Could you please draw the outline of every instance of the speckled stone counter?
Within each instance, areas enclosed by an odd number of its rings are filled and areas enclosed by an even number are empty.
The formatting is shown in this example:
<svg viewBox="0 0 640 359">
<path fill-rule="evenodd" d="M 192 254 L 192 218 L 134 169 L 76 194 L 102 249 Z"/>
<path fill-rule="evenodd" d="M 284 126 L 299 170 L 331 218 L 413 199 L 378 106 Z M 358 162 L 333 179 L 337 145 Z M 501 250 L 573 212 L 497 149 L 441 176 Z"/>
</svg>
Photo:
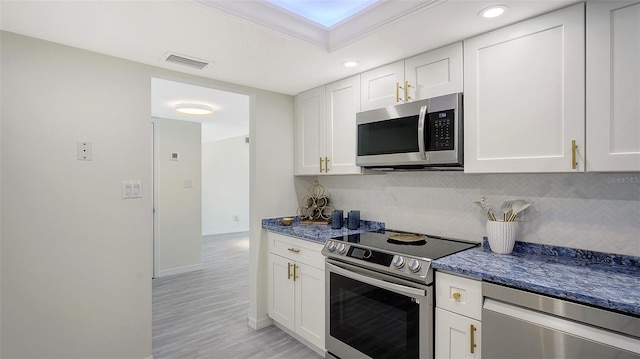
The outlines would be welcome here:
<svg viewBox="0 0 640 359">
<path fill-rule="evenodd" d="M 478 278 L 484 281 L 508 286 L 587 304 L 640 317 L 640 258 L 559 247 L 517 242 L 512 254 L 504 255 L 491 252 L 485 239 L 484 246 L 462 252 L 433 261 L 432 266 L 436 269 Z"/>
<path fill-rule="evenodd" d="M 361 219 L 359 228 L 355 230 L 349 230 L 346 226 L 340 229 L 332 229 L 329 224 L 324 225 L 318 224 L 301 224 L 299 217 L 295 217 L 294 223 L 290 226 L 283 226 L 280 222 L 280 218 L 262 219 L 262 228 L 275 232 L 317 242 L 324 243 L 327 239 L 335 237 L 359 233 L 366 232 L 374 232 L 385 228 L 385 224 L 381 222 L 367 221 Z"/>
</svg>

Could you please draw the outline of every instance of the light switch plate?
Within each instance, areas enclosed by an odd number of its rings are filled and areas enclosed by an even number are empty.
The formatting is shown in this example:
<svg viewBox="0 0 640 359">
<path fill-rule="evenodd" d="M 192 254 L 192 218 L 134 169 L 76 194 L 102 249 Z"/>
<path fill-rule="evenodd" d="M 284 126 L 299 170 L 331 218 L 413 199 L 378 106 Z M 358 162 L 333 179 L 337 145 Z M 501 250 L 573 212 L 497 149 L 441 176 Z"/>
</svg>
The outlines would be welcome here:
<svg viewBox="0 0 640 359">
<path fill-rule="evenodd" d="M 125 199 L 142 198 L 142 181 L 135 180 L 133 181 L 122 181 L 122 188 L 121 186 L 122 194 L 122 198 Z"/>
</svg>

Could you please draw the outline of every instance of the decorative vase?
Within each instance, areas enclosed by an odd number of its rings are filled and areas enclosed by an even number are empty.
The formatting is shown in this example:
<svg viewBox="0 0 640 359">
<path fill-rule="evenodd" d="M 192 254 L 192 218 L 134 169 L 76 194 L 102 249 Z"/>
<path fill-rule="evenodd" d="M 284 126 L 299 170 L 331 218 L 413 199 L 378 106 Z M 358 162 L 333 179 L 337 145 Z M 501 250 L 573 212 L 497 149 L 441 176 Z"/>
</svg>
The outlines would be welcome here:
<svg viewBox="0 0 640 359">
<path fill-rule="evenodd" d="M 515 222 L 487 221 L 487 235 L 489 244 L 491 251 L 500 254 L 508 254 L 512 252 L 514 245 L 519 223 Z"/>
</svg>

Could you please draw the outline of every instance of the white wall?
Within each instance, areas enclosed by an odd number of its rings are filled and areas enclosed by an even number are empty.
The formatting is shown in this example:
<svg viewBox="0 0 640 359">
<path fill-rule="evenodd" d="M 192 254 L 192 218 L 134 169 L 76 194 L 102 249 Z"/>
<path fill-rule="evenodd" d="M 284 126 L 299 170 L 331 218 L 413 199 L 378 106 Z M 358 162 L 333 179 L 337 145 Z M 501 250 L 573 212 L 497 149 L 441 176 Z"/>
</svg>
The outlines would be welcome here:
<svg viewBox="0 0 640 359">
<path fill-rule="evenodd" d="M 121 200 L 121 180 L 141 179 L 145 185 L 151 181 L 151 77 L 159 78 L 245 94 L 251 97 L 250 136 L 251 175 L 250 294 L 249 320 L 252 325 L 268 323 L 266 311 L 266 270 L 266 244 L 261 239 L 261 218 L 291 213 L 291 204 L 297 201 L 292 182 L 293 97 L 170 71 L 0 31 L 1 41 L 1 188 L 0 193 L 2 214 L 1 241 L 1 322 L 2 358 L 149 358 L 151 354 L 151 231 L 152 207 L 147 185 L 142 200 Z M 93 162 L 76 161 L 76 140 L 93 142 Z M 279 156 L 283 161 L 271 163 L 272 156 Z"/>
<path fill-rule="evenodd" d="M 150 79 L 138 64 L 2 32 L 2 67 L 2 216 L 2 358 L 143 358 L 151 356 L 151 194 L 145 190 L 143 199 L 121 199 L 121 180 L 142 180 L 144 191 L 151 182 L 150 89 Z M 76 141 L 92 141 L 93 161 L 76 161 Z"/>
<path fill-rule="evenodd" d="M 202 235 L 206 235 L 249 231 L 249 145 L 244 139 L 249 135 L 245 135 L 202 144 Z"/>
<path fill-rule="evenodd" d="M 266 218 L 291 215 L 296 208 L 297 198 L 294 187 L 293 164 L 293 96 L 252 96 L 252 117 L 260 115 L 269 121 L 258 119 L 250 122 L 250 215 L 251 219 L 250 266 L 250 293 L 249 326 L 258 329 L 270 324 L 270 320 L 267 315 L 267 273 L 268 245 L 261 224 L 261 219 Z"/>
<path fill-rule="evenodd" d="M 506 200 L 521 198 L 534 203 L 525 213 L 525 221 L 518 239 L 522 241 L 592 250 L 605 252 L 640 256 L 640 174 L 466 174 L 458 172 L 405 172 L 365 176 L 320 177 L 319 181 L 327 189 L 336 208 L 345 210 L 360 209 L 362 218 L 384 221 L 388 228 L 400 229 L 478 241 L 486 234 L 486 215 L 472 203 L 479 200 L 481 196 L 487 196 L 494 208 L 499 207 Z M 299 182 L 307 182 L 311 179 L 299 178 Z"/>
<path fill-rule="evenodd" d="M 185 272 L 202 268 L 201 246 L 202 242 L 201 229 L 201 205 L 202 201 L 201 180 L 201 123 L 166 119 L 153 119 L 156 133 L 155 139 L 156 187 L 157 196 L 155 205 L 156 213 L 156 241 L 158 257 L 158 275 L 163 276 Z M 171 160 L 171 153 L 178 153 L 178 160 Z M 185 181 L 191 181 L 191 187 L 187 189 Z"/>
</svg>

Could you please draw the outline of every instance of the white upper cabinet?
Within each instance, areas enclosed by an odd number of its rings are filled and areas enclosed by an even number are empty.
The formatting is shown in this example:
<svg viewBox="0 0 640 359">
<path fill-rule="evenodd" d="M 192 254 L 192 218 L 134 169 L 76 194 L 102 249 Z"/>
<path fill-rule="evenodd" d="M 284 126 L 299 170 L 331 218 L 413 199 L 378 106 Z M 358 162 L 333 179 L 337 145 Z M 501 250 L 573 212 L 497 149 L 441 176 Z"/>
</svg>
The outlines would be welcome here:
<svg viewBox="0 0 640 359">
<path fill-rule="evenodd" d="M 587 171 L 640 171 L 640 2 L 590 2 L 587 6 L 587 111 L 586 117 L 587 137 Z"/>
<path fill-rule="evenodd" d="M 295 126 L 296 130 L 295 145 L 295 175 L 326 175 L 349 174 L 362 174 L 361 168 L 355 165 L 356 153 L 356 113 L 360 111 L 360 74 L 339 81 L 304 92 L 295 97 Z"/>
<path fill-rule="evenodd" d="M 361 105 L 362 111 L 384 107 L 412 101 L 454 93 L 461 92 L 463 88 L 462 43 L 458 42 L 453 44 L 365 72 L 361 74 L 362 91 L 361 96 Z"/>
<path fill-rule="evenodd" d="M 463 53 L 462 42 L 458 42 L 453 44 L 409 58 L 405 60 L 405 83 L 403 87 L 407 89 L 408 94 L 406 100 L 411 101 L 435 97 L 453 93 L 458 93 L 463 91 Z"/>
<path fill-rule="evenodd" d="M 584 5 L 581 3 L 535 18 L 472 38 L 464 41 L 464 74 L 465 172 L 477 173 L 486 172 L 500 173 L 515 172 L 584 172 L 585 136 L 585 40 Z"/>
<path fill-rule="evenodd" d="M 325 85 L 317 88 L 303 92 L 296 96 L 295 101 L 295 141 L 294 145 L 295 149 L 295 175 L 314 175 L 320 173 L 320 165 L 323 159 L 326 150 L 325 131 Z"/>
<path fill-rule="evenodd" d="M 394 105 L 402 102 L 400 84 L 404 82 L 404 59 L 363 73 L 361 75 L 361 82 L 362 86 L 361 97 L 361 106 L 363 111 Z"/>
</svg>

